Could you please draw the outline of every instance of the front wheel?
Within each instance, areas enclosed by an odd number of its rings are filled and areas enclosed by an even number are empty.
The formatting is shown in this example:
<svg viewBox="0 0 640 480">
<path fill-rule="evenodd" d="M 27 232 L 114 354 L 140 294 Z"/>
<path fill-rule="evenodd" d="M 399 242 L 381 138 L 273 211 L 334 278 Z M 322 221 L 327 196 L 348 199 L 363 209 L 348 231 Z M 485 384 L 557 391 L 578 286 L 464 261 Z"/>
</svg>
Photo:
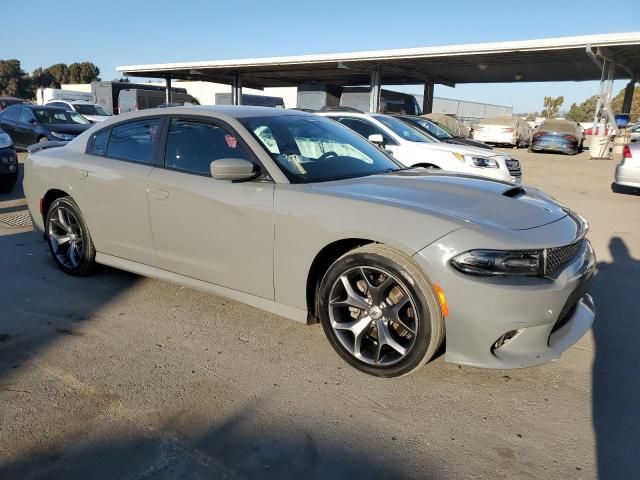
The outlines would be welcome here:
<svg viewBox="0 0 640 480">
<path fill-rule="evenodd" d="M 71 197 L 62 197 L 52 203 L 48 210 L 45 222 L 45 230 L 51 254 L 58 267 L 69 275 L 80 276 L 87 275 L 95 263 L 95 249 L 87 226 L 77 205 Z"/>
<path fill-rule="evenodd" d="M 382 377 L 394 377 L 409 374 L 429 361 L 441 345 L 444 335 L 444 322 L 438 301 L 432 286 L 425 274 L 410 258 L 385 245 L 371 244 L 351 251 L 339 258 L 329 269 L 322 280 L 319 291 L 318 311 L 324 331 L 333 348 L 346 362 L 365 373 Z"/>
</svg>

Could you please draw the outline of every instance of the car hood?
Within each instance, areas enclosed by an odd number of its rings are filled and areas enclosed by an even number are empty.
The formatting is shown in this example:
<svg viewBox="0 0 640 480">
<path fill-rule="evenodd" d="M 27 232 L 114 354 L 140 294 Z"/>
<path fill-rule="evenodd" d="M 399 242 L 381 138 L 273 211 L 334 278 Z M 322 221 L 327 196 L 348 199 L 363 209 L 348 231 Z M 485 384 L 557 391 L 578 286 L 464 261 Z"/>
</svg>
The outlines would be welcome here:
<svg viewBox="0 0 640 480">
<path fill-rule="evenodd" d="M 554 222 L 566 216 L 568 211 L 548 196 L 534 188 L 524 187 L 517 187 L 511 184 L 471 176 L 434 172 L 423 172 L 414 169 L 351 179 L 311 184 L 313 188 L 328 194 L 395 206 L 457 219 L 462 223 L 518 230 L 533 228 Z"/>
<path fill-rule="evenodd" d="M 78 135 L 90 128 L 91 128 L 92 124 L 85 124 L 87 125 L 79 124 L 47 124 L 46 127 L 49 131 L 74 135 Z"/>
<path fill-rule="evenodd" d="M 488 157 L 496 155 L 500 153 L 489 150 L 464 144 L 457 144 L 441 142 L 435 143 L 429 143 L 411 142 L 416 148 L 425 149 L 431 151 L 435 150 L 461 154 L 464 155 Z"/>
</svg>

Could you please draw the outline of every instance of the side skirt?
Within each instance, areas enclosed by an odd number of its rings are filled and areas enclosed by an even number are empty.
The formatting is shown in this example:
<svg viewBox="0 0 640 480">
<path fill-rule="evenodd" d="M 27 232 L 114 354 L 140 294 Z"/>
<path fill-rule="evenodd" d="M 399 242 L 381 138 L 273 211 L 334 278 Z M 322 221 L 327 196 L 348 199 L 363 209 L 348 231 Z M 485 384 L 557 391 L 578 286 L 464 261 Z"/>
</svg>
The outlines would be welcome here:
<svg viewBox="0 0 640 480">
<path fill-rule="evenodd" d="M 285 305 L 263 298 L 203 281 L 125 259 L 97 252 L 95 262 L 141 275 L 166 281 L 216 295 L 222 296 L 295 321 L 307 324 L 308 311 Z"/>
</svg>

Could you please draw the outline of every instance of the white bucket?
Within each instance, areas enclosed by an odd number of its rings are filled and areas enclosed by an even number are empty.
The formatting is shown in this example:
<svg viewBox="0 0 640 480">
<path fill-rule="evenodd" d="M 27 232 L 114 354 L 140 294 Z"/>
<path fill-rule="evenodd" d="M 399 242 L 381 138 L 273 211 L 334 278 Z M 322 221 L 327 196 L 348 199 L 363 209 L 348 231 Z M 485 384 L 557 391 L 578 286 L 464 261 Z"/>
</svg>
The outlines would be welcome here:
<svg viewBox="0 0 640 480">
<path fill-rule="evenodd" d="M 611 147 L 611 143 L 608 136 L 604 135 L 592 135 L 590 140 L 589 149 L 589 159 L 611 159 L 610 149 Z"/>
</svg>

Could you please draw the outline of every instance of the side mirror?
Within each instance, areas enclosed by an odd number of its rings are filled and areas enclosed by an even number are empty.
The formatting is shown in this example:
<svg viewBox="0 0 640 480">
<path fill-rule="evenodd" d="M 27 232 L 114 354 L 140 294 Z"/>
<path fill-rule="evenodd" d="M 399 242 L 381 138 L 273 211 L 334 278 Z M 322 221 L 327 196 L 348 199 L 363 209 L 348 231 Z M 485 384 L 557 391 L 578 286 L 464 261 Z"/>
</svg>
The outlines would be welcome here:
<svg viewBox="0 0 640 480">
<path fill-rule="evenodd" d="M 212 161 L 210 165 L 210 171 L 213 178 L 217 180 L 228 180 L 238 182 L 251 180 L 259 176 L 261 172 L 257 166 L 251 162 L 243 159 L 235 158 L 226 158 Z"/>
<path fill-rule="evenodd" d="M 373 143 L 379 146 L 384 144 L 384 139 L 382 134 L 370 134 L 368 138 L 369 142 Z"/>
</svg>

